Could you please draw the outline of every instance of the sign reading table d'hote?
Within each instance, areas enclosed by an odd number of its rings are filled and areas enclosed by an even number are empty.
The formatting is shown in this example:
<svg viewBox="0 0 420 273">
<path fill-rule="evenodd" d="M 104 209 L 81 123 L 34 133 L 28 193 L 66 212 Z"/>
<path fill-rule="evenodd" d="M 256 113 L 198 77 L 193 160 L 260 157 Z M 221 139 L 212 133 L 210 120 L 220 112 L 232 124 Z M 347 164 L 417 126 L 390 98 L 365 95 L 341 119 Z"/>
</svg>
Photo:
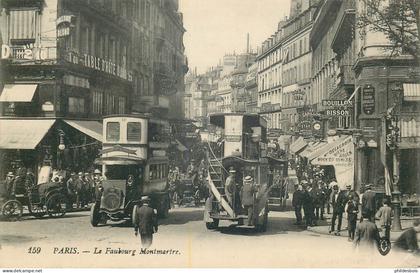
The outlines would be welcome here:
<svg viewBox="0 0 420 273">
<path fill-rule="evenodd" d="M 71 63 L 80 65 L 96 70 L 110 74 L 131 82 L 132 80 L 132 72 L 127 70 L 123 67 L 113 63 L 110 61 L 94 56 L 87 54 L 80 55 L 75 52 L 68 51 L 65 57 L 66 61 Z"/>
</svg>

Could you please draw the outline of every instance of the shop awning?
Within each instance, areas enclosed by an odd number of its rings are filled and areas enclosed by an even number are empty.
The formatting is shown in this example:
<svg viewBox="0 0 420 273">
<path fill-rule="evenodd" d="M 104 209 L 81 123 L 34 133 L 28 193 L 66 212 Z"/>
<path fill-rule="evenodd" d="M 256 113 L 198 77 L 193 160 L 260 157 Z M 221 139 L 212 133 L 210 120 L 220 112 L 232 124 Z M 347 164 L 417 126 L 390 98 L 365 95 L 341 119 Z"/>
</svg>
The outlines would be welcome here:
<svg viewBox="0 0 420 273">
<path fill-rule="evenodd" d="M 36 84 L 6 84 L 4 87 L 0 96 L 0 102 L 31 102 L 38 85 Z"/>
<path fill-rule="evenodd" d="M 405 83 L 403 84 L 404 94 L 404 100 L 407 101 L 420 101 L 420 83 Z"/>
<path fill-rule="evenodd" d="M 309 144 L 302 138 L 304 137 L 299 137 L 297 140 L 290 145 L 290 150 L 292 153 L 296 153 L 300 152 L 303 148 L 307 146 Z"/>
<path fill-rule="evenodd" d="M 404 96 L 404 100 L 407 101 L 420 101 L 420 83 L 405 83 L 403 84 Z"/>
<path fill-rule="evenodd" d="M 55 119 L 51 120 L 33 119 L 0 119 L 0 149 L 20 149 L 33 150 L 41 141 L 53 125 L 55 123 Z"/>
<path fill-rule="evenodd" d="M 103 129 L 102 123 L 101 123 L 97 121 L 75 120 L 64 120 L 64 122 L 83 133 L 101 142 L 102 142 L 103 138 L 102 137 L 102 127 Z"/>
<path fill-rule="evenodd" d="M 312 146 L 308 146 L 304 151 L 299 154 L 302 156 L 308 158 L 308 160 L 312 160 L 313 159 L 321 152 L 326 149 L 327 146 L 329 146 L 327 142 L 315 142 Z"/>
<path fill-rule="evenodd" d="M 354 146 L 352 136 L 342 136 L 333 142 L 329 143 L 323 147 L 311 154 L 312 159 L 311 163 L 314 165 L 322 165 L 347 166 L 352 166 L 354 159 Z"/>
</svg>

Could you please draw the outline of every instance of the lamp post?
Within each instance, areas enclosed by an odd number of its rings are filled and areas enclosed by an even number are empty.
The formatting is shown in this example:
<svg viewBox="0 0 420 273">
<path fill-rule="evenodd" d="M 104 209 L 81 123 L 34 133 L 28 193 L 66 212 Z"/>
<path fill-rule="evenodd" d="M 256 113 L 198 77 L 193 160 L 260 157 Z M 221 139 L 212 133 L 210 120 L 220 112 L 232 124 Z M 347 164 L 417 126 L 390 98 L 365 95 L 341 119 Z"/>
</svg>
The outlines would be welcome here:
<svg viewBox="0 0 420 273">
<path fill-rule="evenodd" d="M 400 215 L 401 209 L 400 211 L 401 193 L 399 190 L 399 182 L 400 174 L 399 176 L 400 162 L 400 155 L 399 150 L 398 143 L 400 139 L 399 134 L 400 130 L 398 126 L 399 121 L 398 117 L 395 113 L 395 105 L 389 109 L 386 116 L 387 126 L 387 132 L 386 139 L 387 145 L 392 153 L 393 157 L 393 189 L 391 194 L 394 211 L 394 217 L 392 222 L 391 231 L 401 231 L 402 229 Z"/>
</svg>

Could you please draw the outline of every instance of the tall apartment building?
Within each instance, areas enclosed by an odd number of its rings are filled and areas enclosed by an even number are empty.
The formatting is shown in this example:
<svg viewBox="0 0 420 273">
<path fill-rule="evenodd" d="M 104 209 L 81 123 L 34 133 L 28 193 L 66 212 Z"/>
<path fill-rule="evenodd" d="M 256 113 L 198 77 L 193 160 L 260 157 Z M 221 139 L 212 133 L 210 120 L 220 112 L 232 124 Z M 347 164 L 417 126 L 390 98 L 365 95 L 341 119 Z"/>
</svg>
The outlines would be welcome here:
<svg viewBox="0 0 420 273">
<path fill-rule="evenodd" d="M 0 149 L 3 162 L 24 165 L 35 170 L 46 161 L 55 168 L 67 168 L 75 170 L 83 170 L 92 163 L 102 140 L 101 116 L 111 114 L 126 114 L 134 112 L 149 112 L 165 116 L 182 117 L 182 96 L 186 64 L 184 56 L 182 16 L 178 11 L 177 0 L 26 0 L 1 1 L 0 30 L 2 45 L 1 63 L 4 74 L 1 79 L 0 109 L 1 113 L 0 126 L 7 133 L 0 142 Z M 10 170 L 10 166 L 1 165 L 0 176 L 5 167 Z"/>
<path fill-rule="evenodd" d="M 257 61 L 258 63 L 258 105 L 260 114 L 266 118 L 269 131 L 273 129 L 282 129 L 281 119 L 282 117 L 281 111 L 282 95 L 282 29 L 284 22 L 280 22 L 278 25 L 278 30 L 268 39 L 263 43 L 258 53 Z"/>
</svg>

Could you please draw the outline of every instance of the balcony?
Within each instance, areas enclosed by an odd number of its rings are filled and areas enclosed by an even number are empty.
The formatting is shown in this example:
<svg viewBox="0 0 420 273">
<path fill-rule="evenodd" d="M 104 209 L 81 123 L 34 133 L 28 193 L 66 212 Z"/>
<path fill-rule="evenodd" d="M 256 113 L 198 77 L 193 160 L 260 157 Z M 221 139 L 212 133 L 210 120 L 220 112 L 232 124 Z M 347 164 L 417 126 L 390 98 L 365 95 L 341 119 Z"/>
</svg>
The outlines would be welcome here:
<svg viewBox="0 0 420 273">
<path fill-rule="evenodd" d="M 40 61 L 55 60 L 57 59 L 57 48 L 55 47 L 30 48 L 26 48 L 22 46 L 14 46 L 10 47 L 6 47 L 7 49 L 3 51 L 4 59 L 10 59 L 14 61 L 19 62 L 26 61 L 24 62 L 32 61 L 36 62 Z"/>
</svg>

